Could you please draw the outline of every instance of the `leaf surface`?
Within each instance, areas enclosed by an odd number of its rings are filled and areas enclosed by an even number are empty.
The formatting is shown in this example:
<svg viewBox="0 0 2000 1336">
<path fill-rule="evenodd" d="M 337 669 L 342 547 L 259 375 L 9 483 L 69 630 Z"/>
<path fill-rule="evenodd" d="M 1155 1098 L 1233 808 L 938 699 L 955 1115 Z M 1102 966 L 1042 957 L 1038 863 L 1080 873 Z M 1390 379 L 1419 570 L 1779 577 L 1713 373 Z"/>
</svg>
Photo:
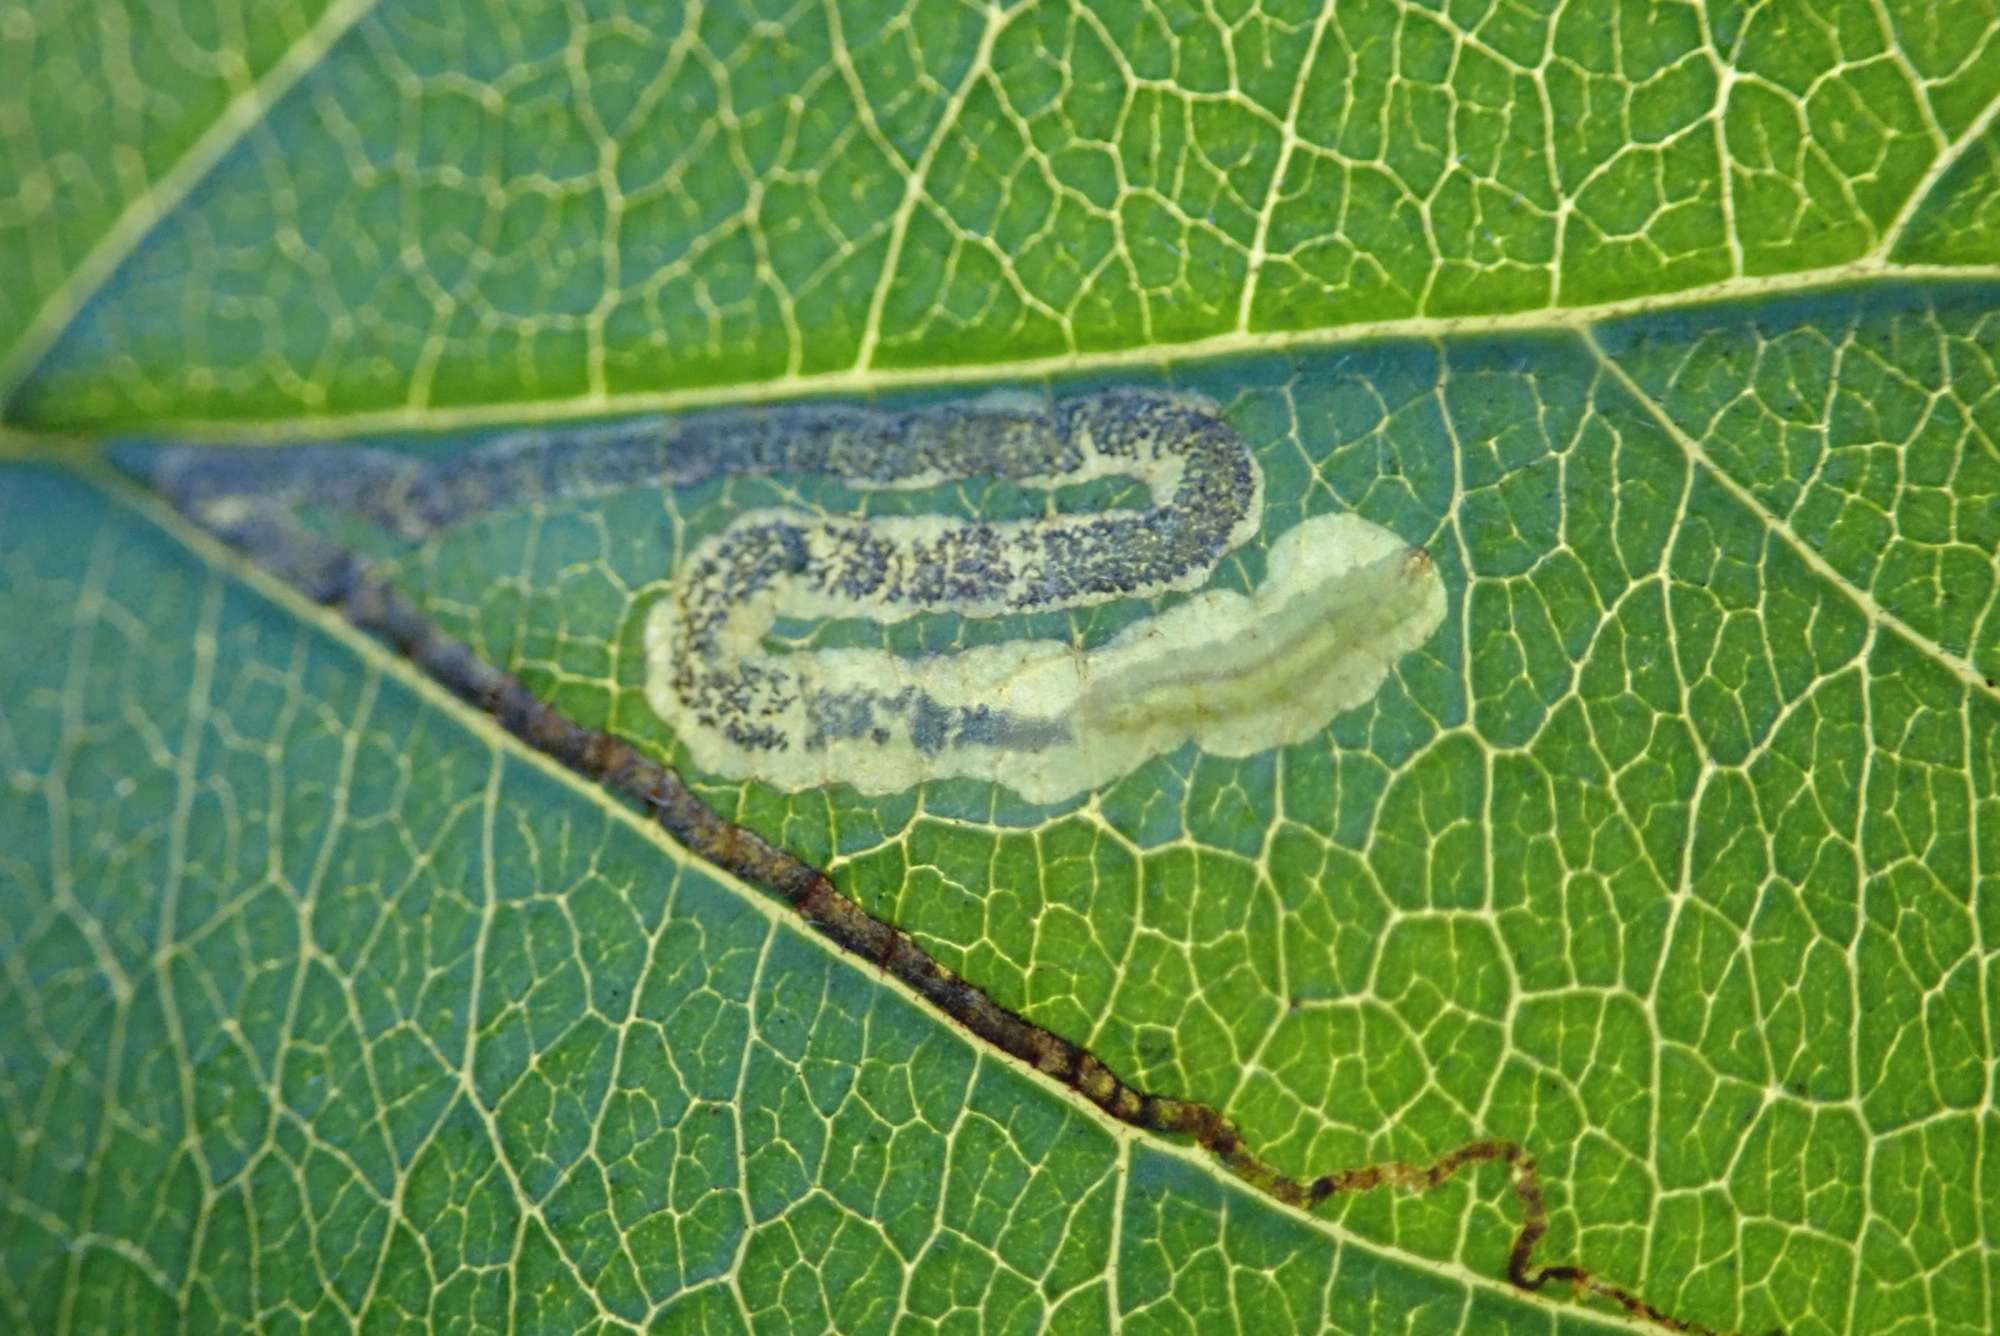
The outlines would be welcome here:
<svg viewBox="0 0 2000 1336">
<path fill-rule="evenodd" d="M 836 477 L 743 476 L 585 496 L 510 494 L 414 545 L 349 533 L 423 614 L 573 719 L 679 767 L 720 813 L 805 859 L 1003 1006 L 1087 1049 L 1139 1089 L 1210 1106 L 1293 1179 L 1512 1140 L 1534 1157 L 1549 1216 L 1539 1260 L 1585 1266 L 1675 1320 L 1722 1332 L 1985 1331 L 1996 1325 L 1992 937 L 2000 920 L 2000 19 L 1980 4 L 1182 10 L 841 4 L 755 18 L 729 5 L 641 16 L 557 8 L 335 4 L 34 10 L 0 21 L 0 43 L 27 72 L 0 101 L 13 168 L 0 184 L 0 621 L 24 647 L 0 660 L 1 1311 L 12 1328 L 1017 1329 L 1661 1330 L 1659 1322 L 1506 1283 L 1523 1209 L 1504 1165 L 1292 1210 L 1235 1181 L 1198 1148 L 1121 1124 L 994 1050 L 441 692 L 413 666 L 231 554 L 70 433 L 269 440 L 360 435 L 429 458 L 591 417 L 821 393 L 896 411 L 994 389 L 1067 397 L 1132 384 L 1205 394 L 1247 444 L 1263 482 L 1254 535 L 1216 568 L 1212 589 L 1254 591 L 1280 538 L 1310 518 L 1351 513 L 1428 552 L 1448 595 L 1444 625 L 1316 737 L 1239 759 L 1182 746 L 1077 797 L 1037 804 L 983 780 L 796 793 L 703 770 L 647 699 L 646 611 L 686 555 L 754 508 L 1026 522 L 1055 509 L 1135 504 L 1113 483 L 1053 495 L 997 483 L 873 493 Z M 1051 636 L 1098 648 L 1186 592 L 1050 613 L 781 627 L 800 649 L 878 644 L 907 655 Z"/>
</svg>

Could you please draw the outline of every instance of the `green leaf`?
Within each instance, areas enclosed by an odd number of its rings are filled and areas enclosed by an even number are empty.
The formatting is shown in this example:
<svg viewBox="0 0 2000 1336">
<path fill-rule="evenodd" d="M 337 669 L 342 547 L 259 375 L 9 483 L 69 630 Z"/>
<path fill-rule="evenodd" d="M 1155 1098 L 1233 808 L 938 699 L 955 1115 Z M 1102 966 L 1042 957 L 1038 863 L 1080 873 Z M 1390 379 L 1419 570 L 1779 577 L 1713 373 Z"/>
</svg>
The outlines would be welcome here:
<svg viewBox="0 0 2000 1336">
<path fill-rule="evenodd" d="M 2000 18 L 1989 5 L 1158 8 L 840 4 L 797 10 L 332 4 L 155 10 L 103 1 L 0 15 L 0 389 L 11 434 L 0 447 L 0 767 L 0 1324 L 23 1331 L 445 1326 L 545 1330 L 1165 1329 L 1986 1331 L 1996 1326 L 2000 816 Z M 1171 387 L 1213 400 L 1262 479 L 1258 510 L 1209 587 L 1250 594 L 1303 522 L 1352 515 L 1429 552 L 1444 621 L 1365 698 L 1304 739 L 1237 757 L 1183 745 L 1048 802 L 977 777 L 797 790 L 708 767 L 648 697 L 647 617 L 683 559 L 748 508 L 1017 521 L 1145 503 L 1110 480 L 1050 492 L 1002 481 L 885 492 L 795 473 L 588 492 L 493 488 L 459 521 L 405 543 L 312 496 L 305 522 L 362 551 L 424 617 L 574 720 L 679 768 L 718 811 L 810 863 L 992 999 L 1095 1055 L 1135 1089 L 1215 1109 L 1270 1171 L 1298 1181 L 1518 1142 L 1548 1209 L 1536 1263 L 1577 1266 L 1652 1311 L 1507 1279 L 1526 1210 L 1512 1167 L 1489 1157 L 1423 1190 L 1342 1190 L 1309 1211 L 1282 1204 L 1197 1144 L 1112 1119 L 815 935 L 785 903 L 697 860 L 615 796 L 543 758 L 380 643 L 216 542 L 103 454 L 102 433 L 273 441 L 370 434 L 419 459 L 462 458 L 502 428 L 566 439 L 571 420 L 813 393 L 909 410 L 999 388 L 1071 400 L 1111 386 Z M 1076 609 L 779 625 L 794 648 L 938 653 L 1054 637 L 1094 654 L 1189 589 Z"/>
</svg>

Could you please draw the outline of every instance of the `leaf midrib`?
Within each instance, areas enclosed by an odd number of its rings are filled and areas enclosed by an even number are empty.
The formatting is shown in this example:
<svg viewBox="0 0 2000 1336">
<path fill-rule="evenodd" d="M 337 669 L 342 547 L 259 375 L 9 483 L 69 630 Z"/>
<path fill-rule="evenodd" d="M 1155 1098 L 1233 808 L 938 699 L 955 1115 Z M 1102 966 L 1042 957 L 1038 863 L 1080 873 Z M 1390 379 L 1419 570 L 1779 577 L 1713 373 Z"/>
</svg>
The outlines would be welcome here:
<svg viewBox="0 0 2000 1336">
<path fill-rule="evenodd" d="M 1839 267 L 1752 279 L 1734 279 L 1669 293 L 1583 306 L 1481 316 L 1396 318 L 1303 330 L 1220 334 L 1193 341 L 989 363 L 862 369 L 780 376 L 762 381 L 436 407 L 421 405 L 340 413 L 304 413 L 278 418 L 173 418 L 107 424 L 98 435 L 141 430 L 191 443 L 277 445 L 351 437 L 542 427 L 606 417 L 678 413 L 752 402 L 763 404 L 808 397 L 866 398 L 909 391 L 1169 369 L 1182 363 L 1243 356 L 1306 353 L 1386 340 L 1432 341 L 1500 335 L 1579 334 L 1615 320 L 1769 298 L 1797 296 L 1881 282 L 1951 284 L 2000 283 L 2000 264 L 1972 266 L 1904 265 L 1868 260 Z"/>
</svg>

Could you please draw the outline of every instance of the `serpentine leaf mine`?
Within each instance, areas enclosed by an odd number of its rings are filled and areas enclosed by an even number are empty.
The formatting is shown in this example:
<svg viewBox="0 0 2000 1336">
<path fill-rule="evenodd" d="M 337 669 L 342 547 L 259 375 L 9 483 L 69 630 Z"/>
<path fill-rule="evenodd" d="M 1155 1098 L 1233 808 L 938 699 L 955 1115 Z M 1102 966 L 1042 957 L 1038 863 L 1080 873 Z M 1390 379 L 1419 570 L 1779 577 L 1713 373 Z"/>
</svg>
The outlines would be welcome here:
<svg viewBox="0 0 2000 1336">
<path fill-rule="evenodd" d="M 1351 513 L 1310 517 L 1271 543 L 1264 581 L 1248 594 L 1206 587 L 1220 561 L 1257 534 L 1264 476 L 1250 448 L 1209 401 L 1189 394 L 1123 388 L 1055 400 L 1010 392 L 899 412 L 835 406 L 776 407 L 522 436 L 439 458 L 329 445 L 260 450 L 178 447 L 150 455 L 144 468 L 181 510 L 321 600 L 355 580 L 358 557 L 298 519 L 303 507 L 344 514 L 411 544 L 487 512 L 553 499 L 647 488 L 683 488 L 716 476 L 790 474 L 830 477 L 857 491 L 911 490 L 985 478 L 1041 489 L 1122 477 L 1147 489 L 1143 507 L 1000 521 L 932 514 L 847 516 L 787 507 L 748 510 L 663 570 L 645 611 L 646 697 L 704 770 L 796 790 L 842 781 L 868 793 L 895 792 L 931 778 L 968 777 L 1004 784 L 1033 802 L 1055 802 L 1113 781 L 1150 758 L 1189 744 L 1234 758 L 1305 739 L 1378 692 L 1398 659 L 1424 643 L 1444 619 L 1444 585 L 1424 552 Z M 798 648 L 771 643 L 781 620 L 897 622 L 929 613 L 988 619 L 1185 594 L 1090 648 L 1065 639 L 1023 638 L 910 657 L 879 648 Z"/>
</svg>

